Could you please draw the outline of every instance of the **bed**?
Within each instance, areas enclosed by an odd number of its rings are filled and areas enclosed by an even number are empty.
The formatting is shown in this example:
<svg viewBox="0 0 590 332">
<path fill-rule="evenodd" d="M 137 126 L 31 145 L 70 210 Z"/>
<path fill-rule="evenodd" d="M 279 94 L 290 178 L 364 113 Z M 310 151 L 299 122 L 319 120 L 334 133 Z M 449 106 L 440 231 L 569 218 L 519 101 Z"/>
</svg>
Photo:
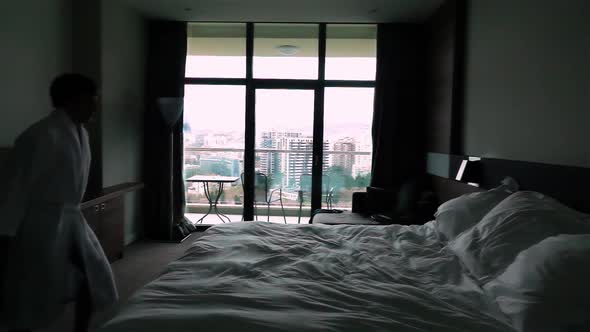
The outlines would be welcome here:
<svg viewBox="0 0 590 332">
<path fill-rule="evenodd" d="M 588 326 L 584 316 L 589 304 L 574 297 L 579 288 L 563 289 L 561 285 L 551 288 L 545 280 L 557 278 L 553 272 L 566 269 L 556 265 L 567 263 L 568 259 L 541 260 L 538 267 L 528 257 L 545 257 L 538 252 L 573 252 L 570 243 L 578 243 L 575 267 L 590 261 L 590 220 L 587 215 L 568 208 L 552 198 L 533 191 L 518 191 L 514 183 L 505 182 L 490 190 L 467 188 L 468 193 L 450 200 L 439 207 L 436 219 L 423 225 L 337 225 L 284 225 L 254 222 L 226 224 L 213 227 L 198 238 L 182 258 L 170 264 L 161 276 L 136 293 L 113 319 L 100 328 L 101 332 L 136 331 L 189 331 L 204 330 L 227 331 L 516 331 L 561 331 L 565 321 L 567 329 Z M 538 284 L 541 289 L 557 290 L 548 302 L 537 289 L 527 289 Z M 567 306 L 570 301 L 583 310 L 578 312 Z M 547 308 L 558 304 L 564 302 L 561 311 Z M 581 277 L 590 277 L 584 270 Z"/>
<path fill-rule="evenodd" d="M 389 226 L 345 226 L 281 225 L 262 223 L 238 223 L 213 227 L 200 237 L 181 259 L 169 265 L 163 275 L 132 297 L 126 307 L 102 331 L 194 331 L 196 327 L 221 331 L 381 331 L 405 330 L 428 331 L 509 331 L 510 327 L 472 279 L 464 273 L 456 257 L 442 247 L 430 224 L 415 227 Z"/>
</svg>

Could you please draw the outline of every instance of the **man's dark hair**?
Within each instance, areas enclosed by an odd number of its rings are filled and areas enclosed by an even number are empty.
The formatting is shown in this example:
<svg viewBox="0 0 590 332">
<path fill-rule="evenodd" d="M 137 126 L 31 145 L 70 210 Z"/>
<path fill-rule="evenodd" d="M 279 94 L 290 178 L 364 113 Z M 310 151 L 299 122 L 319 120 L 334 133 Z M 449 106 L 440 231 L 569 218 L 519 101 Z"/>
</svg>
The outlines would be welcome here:
<svg viewBox="0 0 590 332">
<path fill-rule="evenodd" d="M 55 78 L 52 83 L 50 89 L 50 94 L 53 106 L 56 107 L 64 107 L 67 103 L 69 101 L 74 98 L 85 95 L 93 96 L 97 94 L 97 87 L 93 80 L 81 74 L 67 73 L 68 74 L 63 74 Z"/>
</svg>

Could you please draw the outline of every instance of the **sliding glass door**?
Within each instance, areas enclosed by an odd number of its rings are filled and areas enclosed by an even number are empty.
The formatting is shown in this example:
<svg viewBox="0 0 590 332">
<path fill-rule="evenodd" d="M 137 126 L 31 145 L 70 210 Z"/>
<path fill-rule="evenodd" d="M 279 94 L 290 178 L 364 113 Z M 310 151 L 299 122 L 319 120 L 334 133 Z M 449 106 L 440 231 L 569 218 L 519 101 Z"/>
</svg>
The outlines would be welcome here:
<svg viewBox="0 0 590 332">
<path fill-rule="evenodd" d="M 273 220 L 284 221 L 282 217 L 283 210 L 289 221 L 297 222 L 300 210 L 303 216 L 308 216 L 311 204 L 311 185 L 309 181 L 312 173 L 313 151 L 313 144 L 314 90 L 281 89 L 256 89 L 256 124 L 256 145 L 255 150 L 256 172 L 264 174 L 268 180 L 266 197 L 271 203 L 270 213 Z M 264 197 L 260 191 L 262 187 L 257 185 L 256 198 L 258 202 Z"/>
</svg>

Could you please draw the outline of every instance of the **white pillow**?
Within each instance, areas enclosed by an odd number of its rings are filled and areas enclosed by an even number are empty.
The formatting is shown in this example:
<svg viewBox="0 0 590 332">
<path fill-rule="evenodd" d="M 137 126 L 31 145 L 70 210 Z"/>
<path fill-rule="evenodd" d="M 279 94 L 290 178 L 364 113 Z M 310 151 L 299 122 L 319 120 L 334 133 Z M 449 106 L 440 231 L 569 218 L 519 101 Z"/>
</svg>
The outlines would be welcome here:
<svg viewBox="0 0 590 332">
<path fill-rule="evenodd" d="M 590 235 L 561 235 L 550 237 L 520 253 L 512 264 L 497 278 L 484 285 L 484 290 L 494 298 L 503 312 L 511 319 L 515 328 L 519 331 L 526 332 L 565 331 L 569 328 L 587 325 L 590 321 L 590 252 Z"/>
<path fill-rule="evenodd" d="M 439 206 L 435 215 L 437 230 L 443 239 L 452 240 L 464 231 L 472 227 L 477 223 L 494 207 L 512 193 L 519 189 L 514 179 L 508 177 L 502 181 L 502 185 L 487 191 L 468 194 L 463 195 L 448 201 Z"/>
<path fill-rule="evenodd" d="M 475 226 L 461 234 L 454 240 L 449 243 L 448 248 L 454 251 L 471 274 L 483 284 L 503 272 L 509 264 L 511 264 L 520 252 L 548 237 L 561 234 L 579 234 L 590 233 L 590 216 L 571 209 L 549 197 L 535 192 L 521 191 L 511 195 L 496 206 Z"/>
</svg>

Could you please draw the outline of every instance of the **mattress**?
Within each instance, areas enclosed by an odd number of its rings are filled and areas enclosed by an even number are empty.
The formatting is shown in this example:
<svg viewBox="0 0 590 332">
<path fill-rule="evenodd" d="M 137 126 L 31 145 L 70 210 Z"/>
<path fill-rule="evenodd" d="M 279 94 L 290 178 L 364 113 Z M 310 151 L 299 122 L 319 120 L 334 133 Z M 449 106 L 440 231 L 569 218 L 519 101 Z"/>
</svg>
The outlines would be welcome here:
<svg viewBox="0 0 590 332">
<path fill-rule="evenodd" d="M 212 227 L 191 246 L 183 257 L 169 265 L 161 276 L 136 293 L 115 317 L 100 328 L 101 332 L 136 331 L 337 331 L 479 331 L 501 332 L 514 331 L 496 305 L 465 271 L 457 257 L 440 242 L 432 224 L 403 226 L 287 225 L 253 222 L 243 222 Z"/>
</svg>

